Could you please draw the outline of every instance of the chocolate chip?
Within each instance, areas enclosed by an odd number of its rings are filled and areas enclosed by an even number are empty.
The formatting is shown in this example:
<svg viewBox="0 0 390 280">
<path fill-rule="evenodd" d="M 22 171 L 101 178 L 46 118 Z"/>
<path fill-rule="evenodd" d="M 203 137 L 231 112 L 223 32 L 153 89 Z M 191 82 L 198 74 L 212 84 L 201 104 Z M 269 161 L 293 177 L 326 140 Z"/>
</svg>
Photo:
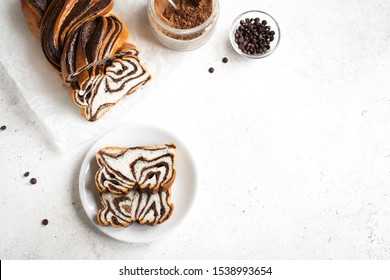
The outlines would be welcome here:
<svg viewBox="0 0 390 280">
<path fill-rule="evenodd" d="M 264 19 L 261 23 L 263 24 L 261 25 L 267 25 L 267 21 L 265 20 Z"/>
<path fill-rule="evenodd" d="M 31 178 L 30 181 L 31 184 L 35 185 L 37 183 L 37 179 L 35 178 Z"/>
<path fill-rule="evenodd" d="M 214 72 L 214 68 L 212 67 L 210 67 L 208 71 L 210 72 L 208 73 L 213 73 Z"/>
<path fill-rule="evenodd" d="M 28 177 L 30 174 L 30 172 L 25 172 L 24 175 L 24 177 Z"/>
<path fill-rule="evenodd" d="M 48 226 L 49 221 L 47 219 L 43 219 L 42 222 L 42 224 L 46 226 L 47 224 Z"/>
<path fill-rule="evenodd" d="M 4 125 L 0 127 L 1 130 L 6 130 L 7 127 Z"/>
<path fill-rule="evenodd" d="M 222 60 L 223 63 L 227 63 L 229 61 L 227 57 L 224 57 Z"/>
</svg>

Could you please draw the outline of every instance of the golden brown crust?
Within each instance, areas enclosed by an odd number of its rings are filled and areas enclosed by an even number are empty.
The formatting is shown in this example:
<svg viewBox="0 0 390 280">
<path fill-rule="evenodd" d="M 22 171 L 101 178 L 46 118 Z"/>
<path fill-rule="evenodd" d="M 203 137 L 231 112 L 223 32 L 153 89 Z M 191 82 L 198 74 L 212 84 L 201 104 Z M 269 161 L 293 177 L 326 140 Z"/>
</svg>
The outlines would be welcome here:
<svg viewBox="0 0 390 280">
<path fill-rule="evenodd" d="M 22 0 L 20 1 L 21 5 L 21 8 L 25 18 L 26 22 L 32 33 L 38 37 L 40 36 L 40 25 L 42 18 L 42 16 L 40 12 L 32 5 L 30 1 L 26 0 Z"/>
<path fill-rule="evenodd" d="M 81 27 L 89 22 L 94 20 L 99 17 L 107 15 L 112 9 L 114 4 L 113 0 L 87 0 L 83 1 L 75 0 L 52 0 L 53 1 L 43 13 L 42 21 L 40 26 L 41 42 L 43 51 L 49 63 L 54 67 L 57 72 L 61 73 L 61 56 L 64 51 L 64 46 L 66 41 L 69 36 L 78 31 Z M 35 3 L 40 1 L 38 0 L 30 0 Z"/>
</svg>

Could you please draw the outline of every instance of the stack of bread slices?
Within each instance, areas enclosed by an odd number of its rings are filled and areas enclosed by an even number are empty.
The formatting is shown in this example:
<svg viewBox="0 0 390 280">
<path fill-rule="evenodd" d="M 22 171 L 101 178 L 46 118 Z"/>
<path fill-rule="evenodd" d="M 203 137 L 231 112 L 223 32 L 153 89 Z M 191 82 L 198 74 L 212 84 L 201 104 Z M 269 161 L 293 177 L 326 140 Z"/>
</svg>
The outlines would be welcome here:
<svg viewBox="0 0 390 280">
<path fill-rule="evenodd" d="M 103 208 L 98 211 L 97 218 L 98 223 L 102 226 L 127 227 L 134 222 L 141 224 L 154 225 L 165 222 L 171 215 L 174 207 L 170 201 L 171 197 L 171 187 L 176 177 L 175 163 L 176 153 L 176 144 L 165 144 L 167 145 L 145 146 L 141 146 L 129 148 L 113 147 L 106 147 L 100 150 L 96 155 L 97 162 L 100 167 L 96 174 L 95 179 L 96 186 L 99 192 L 101 201 Z"/>
</svg>

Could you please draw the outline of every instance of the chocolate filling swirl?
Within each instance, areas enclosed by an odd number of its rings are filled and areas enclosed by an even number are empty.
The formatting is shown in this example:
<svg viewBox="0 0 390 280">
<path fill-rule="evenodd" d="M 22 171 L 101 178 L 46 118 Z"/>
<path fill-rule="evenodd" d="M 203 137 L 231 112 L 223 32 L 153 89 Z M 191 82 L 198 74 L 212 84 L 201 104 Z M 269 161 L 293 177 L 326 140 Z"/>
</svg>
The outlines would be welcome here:
<svg viewBox="0 0 390 280">
<path fill-rule="evenodd" d="M 118 152 L 112 151 L 109 148 L 100 150 L 97 155 L 97 160 L 100 167 L 95 177 L 98 189 L 102 192 L 107 190 L 112 193 L 119 194 L 127 194 L 131 189 L 138 188 L 151 191 L 153 194 L 161 190 L 166 191 L 171 185 L 176 176 L 176 172 L 174 168 L 176 154 L 174 145 L 165 145 L 154 148 L 138 147 L 120 150 Z M 140 153 L 144 153 L 144 156 L 139 156 Z"/>
<path fill-rule="evenodd" d="M 99 210 L 97 216 L 98 223 L 103 226 L 111 225 L 115 227 L 126 227 L 135 222 L 142 224 L 154 225 L 165 222 L 171 215 L 173 211 L 173 205 L 170 201 L 170 191 L 159 191 L 158 193 L 154 194 L 144 190 L 134 189 L 126 195 L 117 195 L 107 192 L 101 193 L 100 197 L 104 208 Z"/>
<path fill-rule="evenodd" d="M 99 16 L 104 15 L 111 11 L 113 4 L 113 0 L 91 0 L 87 1 L 71 0 L 54 0 L 45 12 L 40 28 L 41 30 L 41 42 L 43 51 L 47 59 L 58 72 L 61 72 L 60 62 L 66 38 L 81 26 L 94 19 Z"/>
</svg>

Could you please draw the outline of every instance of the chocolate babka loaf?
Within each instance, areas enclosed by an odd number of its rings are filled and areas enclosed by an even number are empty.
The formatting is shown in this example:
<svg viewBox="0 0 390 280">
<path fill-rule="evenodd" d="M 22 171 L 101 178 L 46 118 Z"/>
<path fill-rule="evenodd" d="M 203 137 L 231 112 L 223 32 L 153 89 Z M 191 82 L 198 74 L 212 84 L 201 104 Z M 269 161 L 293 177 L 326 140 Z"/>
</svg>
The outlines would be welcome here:
<svg viewBox="0 0 390 280">
<path fill-rule="evenodd" d="M 154 225 L 165 222 L 171 215 L 174 207 L 170 200 L 170 190 L 166 191 L 160 191 L 154 194 L 148 191 L 142 190 L 140 188 L 131 190 L 127 195 L 118 195 L 108 192 L 104 192 L 100 194 L 101 201 L 104 207 L 103 209 L 100 209 L 97 215 L 97 221 L 102 226 L 126 227 L 130 225 L 134 222 L 141 224 Z"/>
<path fill-rule="evenodd" d="M 166 221 L 171 215 L 174 207 L 170 201 L 171 195 L 171 188 L 176 176 L 175 164 L 176 148 L 176 144 L 166 144 L 168 145 L 140 146 L 131 148 L 111 147 L 107 147 L 100 150 L 96 156 L 97 161 L 100 167 L 96 174 L 95 179 L 96 186 L 100 193 L 100 198 L 104 209 L 100 209 L 97 215 L 98 223 L 103 226 L 126 227 L 135 222 L 142 224 L 154 225 Z"/>
<path fill-rule="evenodd" d="M 142 65 L 138 56 L 139 52 L 135 46 L 127 42 L 129 38 L 129 33 L 126 27 L 118 17 L 110 13 L 114 4 L 113 0 L 21 0 L 23 13 L 32 32 L 40 37 L 43 51 L 48 61 L 62 77 L 65 85 L 68 86 L 73 101 L 80 107 L 82 115 L 89 121 L 96 121 L 123 97 L 132 93 L 147 82 L 151 77 L 146 68 Z"/>
</svg>

